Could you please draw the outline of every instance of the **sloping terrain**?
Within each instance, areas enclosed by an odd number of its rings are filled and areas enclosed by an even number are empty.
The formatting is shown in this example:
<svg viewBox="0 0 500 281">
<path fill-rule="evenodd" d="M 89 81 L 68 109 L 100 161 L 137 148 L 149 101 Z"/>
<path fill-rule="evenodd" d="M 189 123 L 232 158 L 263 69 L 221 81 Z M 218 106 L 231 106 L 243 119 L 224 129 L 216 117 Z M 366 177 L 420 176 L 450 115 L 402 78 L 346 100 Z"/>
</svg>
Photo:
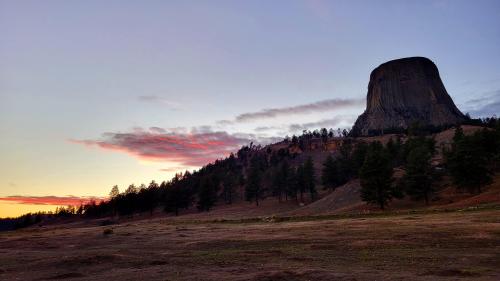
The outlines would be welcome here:
<svg viewBox="0 0 500 281">
<path fill-rule="evenodd" d="M 332 192 L 320 199 L 307 205 L 288 212 L 280 213 L 280 215 L 289 216 L 317 215 L 324 214 L 328 214 L 340 211 L 341 210 L 346 211 L 361 205 L 366 205 L 361 201 L 360 194 L 360 188 L 359 180 L 353 180 L 344 185 L 337 188 Z"/>
</svg>

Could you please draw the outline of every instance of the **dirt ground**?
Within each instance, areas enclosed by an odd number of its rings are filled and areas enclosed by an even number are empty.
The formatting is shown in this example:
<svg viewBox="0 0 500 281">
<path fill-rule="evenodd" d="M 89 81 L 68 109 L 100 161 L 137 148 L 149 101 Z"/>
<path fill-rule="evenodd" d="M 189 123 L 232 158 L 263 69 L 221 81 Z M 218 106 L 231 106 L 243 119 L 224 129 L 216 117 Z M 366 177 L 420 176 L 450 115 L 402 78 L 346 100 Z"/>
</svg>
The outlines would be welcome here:
<svg viewBox="0 0 500 281">
<path fill-rule="evenodd" d="M 12 232 L 0 232 L 0 280 L 500 280 L 500 208 L 494 207 L 489 209 L 431 213 L 388 214 L 376 216 L 336 217 L 305 217 L 286 222 L 266 221 L 247 221 L 201 222 L 187 219 L 183 221 L 164 218 L 135 221 L 101 227 L 97 221 L 89 221 L 83 224 L 68 224 L 29 228 Z"/>
</svg>

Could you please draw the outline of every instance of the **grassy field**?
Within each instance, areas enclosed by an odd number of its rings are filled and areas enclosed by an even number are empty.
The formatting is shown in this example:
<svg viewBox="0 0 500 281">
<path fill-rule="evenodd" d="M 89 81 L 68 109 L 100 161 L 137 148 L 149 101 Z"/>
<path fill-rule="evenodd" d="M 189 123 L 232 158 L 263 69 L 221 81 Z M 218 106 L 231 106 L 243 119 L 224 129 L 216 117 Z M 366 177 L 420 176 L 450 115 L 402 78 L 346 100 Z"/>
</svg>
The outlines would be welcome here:
<svg viewBox="0 0 500 281">
<path fill-rule="evenodd" d="M 500 210 L 496 208 L 486 208 L 481 210 L 413 213 L 344 217 L 340 216 L 296 218 L 279 222 L 275 220 L 207 221 L 182 221 L 165 218 L 138 221 L 100 227 L 95 220 L 83 223 L 37 227 L 0 234 L 0 280 L 404 280 L 500 280 Z"/>
</svg>

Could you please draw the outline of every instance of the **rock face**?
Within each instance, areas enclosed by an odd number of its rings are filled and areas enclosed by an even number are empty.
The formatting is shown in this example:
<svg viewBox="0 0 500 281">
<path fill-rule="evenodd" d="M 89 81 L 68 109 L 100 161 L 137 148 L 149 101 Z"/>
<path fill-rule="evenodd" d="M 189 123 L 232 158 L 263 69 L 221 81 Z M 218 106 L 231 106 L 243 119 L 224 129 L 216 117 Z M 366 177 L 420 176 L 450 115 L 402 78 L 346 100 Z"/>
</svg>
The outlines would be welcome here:
<svg viewBox="0 0 500 281">
<path fill-rule="evenodd" d="M 352 130 L 353 135 L 366 135 L 379 134 L 385 130 L 405 129 L 416 122 L 423 126 L 431 126 L 438 127 L 462 123 L 466 117 L 460 112 L 447 92 L 440 78 L 436 65 L 429 59 L 422 57 L 412 57 L 394 60 L 384 63 L 371 72 L 368 88 L 366 112 L 359 116 Z"/>
</svg>

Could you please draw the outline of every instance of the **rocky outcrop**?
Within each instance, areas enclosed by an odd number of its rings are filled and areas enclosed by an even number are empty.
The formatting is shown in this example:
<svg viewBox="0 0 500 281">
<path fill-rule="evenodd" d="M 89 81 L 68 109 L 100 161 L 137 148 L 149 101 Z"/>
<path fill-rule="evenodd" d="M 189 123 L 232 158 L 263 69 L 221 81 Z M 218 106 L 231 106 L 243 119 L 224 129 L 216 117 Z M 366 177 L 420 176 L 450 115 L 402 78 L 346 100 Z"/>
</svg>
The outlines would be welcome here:
<svg viewBox="0 0 500 281">
<path fill-rule="evenodd" d="M 353 135 L 364 135 L 379 134 L 385 130 L 404 129 L 417 122 L 423 126 L 443 127 L 463 122 L 465 117 L 456 106 L 444 87 L 435 64 L 429 59 L 422 57 L 412 57 L 394 60 L 384 63 L 371 72 L 368 88 L 366 112 L 359 116 L 352 130 Z"/>
</svg>

